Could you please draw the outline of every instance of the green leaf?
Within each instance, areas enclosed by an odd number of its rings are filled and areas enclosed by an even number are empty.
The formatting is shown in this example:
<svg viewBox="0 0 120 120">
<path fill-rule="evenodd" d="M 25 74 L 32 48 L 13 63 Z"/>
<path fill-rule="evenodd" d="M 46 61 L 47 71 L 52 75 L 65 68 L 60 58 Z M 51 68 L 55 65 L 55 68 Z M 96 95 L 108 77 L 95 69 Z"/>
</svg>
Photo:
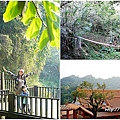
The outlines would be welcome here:
<svg viewBox="0 0 120 120">
<path fill-rule="evenodd" d="M 59 48 L 60 46 L 60 31 L 61 30 L 57 29 L 53 31 L 54 33 L 54 35 L 55 39 L 50 42 L 51 47 L 52 46 L 56 46 L 56 48 Z"/>
<path fill-rule="evenodd" d="M 51 11 L 56 18 L 56 20 L 59 24 L 60 20 L 60 13 L 57 13 L 53 11 Z"/>
<path fill-rule="evenodd" d="M 46 13 L 46 18 L 47 30 L 50 41 L 50 45 L 52 46 L 56 46 L 58 49 L 60 45 L 60 23 L 59 25 L 60 20 L 60 16 L 59 7 L 60 9 L 59 3 L 55 2 L 44 1 L 43 3 Z"/>
<path fill-rule="evenodd" d="M 58 49 L 60 45 L 60 28 L 59 24 L 58 24 L 50 19 L 49 16 L 46 15 L 46 16 L 47 30 L 50 41 L 51 46 L 56 46 Z"/>
<path fill-rule="evenodd" d="M 23 15 L 23 17 L 22 21 L 24 25 L 27 25 L 29 22 L 31 20 L 35 17 L 36 11 L 34 4 L 32 2 L 28 2 L 28 7 L 26 11 Z"/>
<path fill-rule="evenodd" d="M 25 4 L 25 2 L 21 1 L 10 1 L 8 4 L 8 5 L 4 14 L 3 13 L 3 18 L 4 22 L 8 22 L 15 18 L 16 17 L 21 14 Z"/>
<path fill-rule="evenodd" d="M 47 34 L 47 29 L 44 29 L 40 38 L 38 45 L 41 51 L 45 46 L 46 46 L 49 40 L 48 33 Z"/>
<path fill-rule="evenodd" d="M 59 9 L 60 8 L 55 5 L 55 2 L 45 1 L 43 1 L 43 4 L 47 15 L 49 15 L 49 16 L 52 20 L 56 21 L 57 19 L 53 12 L 51 11 L 53 11 L 60 14 Z M 57 4 L 58 4 L 58 3 L 57 2 Z"/>
<path fill-rule="evenodd" d="M 40 18 L 34 18 L 31 23 L 26 32 L 26 37 L 28 40 L 36 37 L 39 33 L 42 26 L 42 20 L 41 22 Z"/>
<path fill-rule="evenodd" d="M 60 7 L 60 4 L 58 2 L 48 1 L 43 1 L 43 4 L 45 9 L 48 14 L 50 10 L 54 10 L 55 12 L 59 11 Z"/>
<path fill-rule="evenodd" d="M 53 23 L 47 14 L 46 17 L 47 30 L 50 41 L 54 40 L 53 25 Z"/>
</svg>

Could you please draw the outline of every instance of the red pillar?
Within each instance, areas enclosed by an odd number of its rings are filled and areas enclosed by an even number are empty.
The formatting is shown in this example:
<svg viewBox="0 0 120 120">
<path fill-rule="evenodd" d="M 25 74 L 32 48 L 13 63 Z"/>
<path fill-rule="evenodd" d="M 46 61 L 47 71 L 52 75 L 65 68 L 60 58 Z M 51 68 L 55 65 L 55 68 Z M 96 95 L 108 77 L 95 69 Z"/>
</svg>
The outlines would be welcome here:
<svg viewBox="0 0 120 120">
<path fill-rule="evenodd" d="M 67 118 L 69 118 L 70 117 L 69 112 L 68 110 L 67 112 Z"/>
<path fill-rule="evenodd" d="M 82 113 L 83 118 L 85 118 L 85 112 L 83 110 Z"/>
<path fill-rule="evenodd" d="M 75 110 L 73 110 L 73 119 L 76 119 L 77 117 L 77 111 Z"/>
<path fill-rule="evenodd" d="M 78 109 L 78 114 L 81 115 L 81 111 L 82 110 Z"/>
</svg>

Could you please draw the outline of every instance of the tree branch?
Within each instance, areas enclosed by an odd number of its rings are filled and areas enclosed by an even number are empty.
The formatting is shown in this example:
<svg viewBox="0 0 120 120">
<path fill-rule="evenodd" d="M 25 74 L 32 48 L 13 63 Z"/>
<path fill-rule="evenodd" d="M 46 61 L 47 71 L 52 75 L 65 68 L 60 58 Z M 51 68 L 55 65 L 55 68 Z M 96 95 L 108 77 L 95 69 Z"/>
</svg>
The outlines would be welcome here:
<svg viewBox="0 0 120 120">
<path fill-rule="evenodd" d="M 61 8 L 67 4 L 73 2 L 71 1 L 61 1 L 61 5 L 60 6 Z"/>
<path fill-rule="evenodd" d="M 33 4 L 36 9 L 37 14 L 38 16 L 41 20 L 44 26 L 47 27 L 45 23 L 42 19 L 40 15 L 39 14 L 38 9 L 35 4 L 33 0 L 32 2 Z"/>
</svg>

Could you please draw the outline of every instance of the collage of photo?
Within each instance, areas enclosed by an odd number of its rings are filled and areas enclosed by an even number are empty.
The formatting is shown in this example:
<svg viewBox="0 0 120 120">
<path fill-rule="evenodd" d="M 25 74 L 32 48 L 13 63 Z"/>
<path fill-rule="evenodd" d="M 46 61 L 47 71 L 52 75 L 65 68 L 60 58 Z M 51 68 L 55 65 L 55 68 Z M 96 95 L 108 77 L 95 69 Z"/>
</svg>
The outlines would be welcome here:
<svg viewBox="0 0 120 120">
<path fill-rule="evenodd" d="M 120 119 L 120 70 L 119 72 L 120 64 L 120 2 L 112 0 L 103 0 L 99 1 L 93 0 L 52 0 L 54 1 L 46 0 L 33 0 L 23 1 L 11 0 L 9 1 L 0 1 L 0 74 L 0 118 L 3 119 Z"/>
<path fill-rule="evenodd" d="M 61 1 L 61 9 L 60 13 L 61 21 L 60 25 L 61 27 L 61 40 L 60 69 L 61 91 L 60 111 L 61 119 L 120 119 L 120 74 L 119 70 L 120 66 L 120 10 L 120 1 Z"/>
</svg>

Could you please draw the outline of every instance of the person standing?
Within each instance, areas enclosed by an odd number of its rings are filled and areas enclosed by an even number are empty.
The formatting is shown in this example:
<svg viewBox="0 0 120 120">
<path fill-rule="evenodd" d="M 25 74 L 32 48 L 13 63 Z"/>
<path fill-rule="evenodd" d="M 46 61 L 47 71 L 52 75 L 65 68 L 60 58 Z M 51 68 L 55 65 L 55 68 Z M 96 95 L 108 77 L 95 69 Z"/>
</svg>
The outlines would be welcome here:
<svg viewBox="0 0 120 120">
<path fill-rule="evenodd" d="M 25 111 L 25 106 L 28 106 L 28 112 L 30 113 L 29 105 L 28 102 L 28 98 L 24 96 L 29 96 L 29 91 L 28 91 L 26 86 L 22 86 L 22 91 L 20 95 L 22 96 L 22 111 L 26 112 Z"/>
<path fill-rule="evenodd" d="M 6 70 L 3 66 L 3 70 L 13 77 L 16 82 L 15 89 L 15 91 L 16 95 L 20 95 L 22 91 L 22 86 L 26 86 L 27 88 L 26 78 L 29 76 L 34 74 L 34 72 L 31 72 L 25 75 L 24 73 L 24 69 L 20 69 L 18 72 L 18 75 L 16 75 L 10 71 Z M 17 102 L 18 100 L 18 106 L 21 110 L 20 105 L 20 98 L 19 96 Z"/>
</svg>

